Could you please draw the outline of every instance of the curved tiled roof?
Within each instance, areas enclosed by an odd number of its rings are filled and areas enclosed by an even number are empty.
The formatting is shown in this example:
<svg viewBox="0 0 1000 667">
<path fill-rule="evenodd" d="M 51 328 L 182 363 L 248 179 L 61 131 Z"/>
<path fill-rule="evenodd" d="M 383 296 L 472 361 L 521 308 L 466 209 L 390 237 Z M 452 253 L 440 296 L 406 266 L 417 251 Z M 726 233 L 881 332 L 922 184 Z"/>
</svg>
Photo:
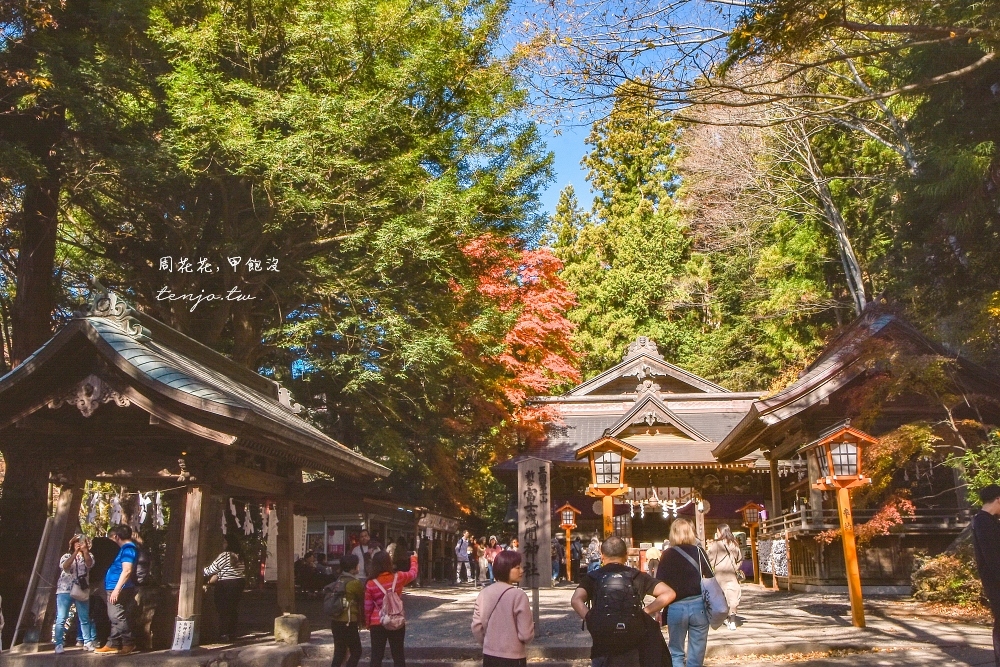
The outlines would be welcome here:
<svg viewBox="0 0 1000 667">
<path fill-rule="evenodd" d="M 318 469 L 384 477 L 388 469 L 336 441 L 296 414 L 291 405 L 281 402 L 277 383 L 249 371 L 219 353 L 140 313 L 120 308 L 118 314 L 78 315 L 21 364 L 0 378 L 0 403 L 4 394 L 17 391 L 20 383 L 40 374 L 46 363 L 62 348 L 82 335 L 104 359 L 117 369 L 145 396 L 161 396 L 152 400 L 183 405 L 200 425 L 235 436 L 238 446 L 243 438 L 265 442 L 269 450 Z"/>
</svg>

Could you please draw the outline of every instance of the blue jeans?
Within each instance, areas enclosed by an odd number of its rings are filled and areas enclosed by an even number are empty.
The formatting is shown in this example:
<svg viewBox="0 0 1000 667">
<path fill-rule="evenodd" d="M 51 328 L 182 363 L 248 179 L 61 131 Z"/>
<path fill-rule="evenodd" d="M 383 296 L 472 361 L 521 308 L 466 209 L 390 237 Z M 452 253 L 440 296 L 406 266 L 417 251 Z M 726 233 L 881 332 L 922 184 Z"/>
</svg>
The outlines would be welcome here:
<svg viewBox="0 0 1000 667">
<path fill-rule="evenodd" d="M 96 628 L 89 616 L 89 602 L 82 602 L 74 600 L 69 593 L 59 593 L 56 597 L 57 607 L 54 643 L 61 646 L 64 642 L 65 623 L 69 613 L 70 605 L 75 605 L 80 629 L 79 637 L 82 642 L 96 642 Z"/>
<path fill-rule="evenodd" d="M 709 622 L 705 609 L 704 598 L 700 594 L 671 603 L 667 610 L 667 624 L 669 632 L 668 645 L 673 667 L 702 667 L 706 653 Z M 685 638 L 687 638 L 687 650 L 685 653 Z"/>
</svg>

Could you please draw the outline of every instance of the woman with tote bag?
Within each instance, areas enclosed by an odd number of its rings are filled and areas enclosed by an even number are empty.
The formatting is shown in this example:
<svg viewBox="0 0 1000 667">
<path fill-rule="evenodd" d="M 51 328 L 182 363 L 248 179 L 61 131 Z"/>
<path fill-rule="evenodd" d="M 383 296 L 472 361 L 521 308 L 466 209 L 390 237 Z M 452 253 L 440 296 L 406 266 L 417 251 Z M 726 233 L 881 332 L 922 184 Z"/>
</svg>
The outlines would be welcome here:
<svg viewBox="0 0 1000 667">
<path fill-rule="evenodd" d="M 525 667 L 527 663 L 525 645 L 533 640 L 535 630 L 531 609 L 525 592 L 513 585 L 520 582 L 522 574 L 520 553 L 514 551 L 504 551 L 496 556 L 493 563 L 493 572 L 496 583 L 483 589 L 477 597 L 471 627 L 474 636 L 483 646 L 483 667 Z"/>
<path fill-rule="evenodd" d="M 670 548 L 662 552 L 656 578 L 665 583 L 676 592 L 676 600 L 665 609 L 664 618 L 669 630 L 668 646 L 673 667 L 703 667 L 711 621 L 702 589 L 702 574 L 712 577 L 712 569 L 705 553 L 697 544 L 698 540 L 693 524 L 685 518 L 677 518 L 671 524 L 669 536 Z"/>
</svg>

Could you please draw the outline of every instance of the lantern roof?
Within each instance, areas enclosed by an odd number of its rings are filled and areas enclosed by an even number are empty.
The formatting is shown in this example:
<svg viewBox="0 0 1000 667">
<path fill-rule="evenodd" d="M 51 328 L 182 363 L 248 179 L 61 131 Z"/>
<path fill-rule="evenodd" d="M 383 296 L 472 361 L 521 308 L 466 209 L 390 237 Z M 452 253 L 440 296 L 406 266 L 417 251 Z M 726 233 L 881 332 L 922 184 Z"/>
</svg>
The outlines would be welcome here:
<svg viewBox="0 0 1000 667">
<path fill-rule="evenodd" d="M 573 506 L 568 502 L 564 503 L 566 504 L 553 511 L 558 514 L 564 511 L 569 510 L 577 514 L 582 514 L 582 511 L 578 509 Z"/>
<path fill-rule="evenodd" d="M 761 504 L 753 501 L 749 501 L 744 505 L 735 511 L 741 513 L 748 509 L 754 509 L 763 510 L 764 506 Z"/>
<path fill-rule="evenodd" d="M 625 459 L 630 460 L 639 454 L 640 449 L 630 444 L 616 438 L 608 436 L 604 436 L 576 450 L 575 456 L 577 460 L 587 457 L 590 453 L 594 452 L 619 451 Z"/>
<path fill-rule="evenodd" d="M 850 419 L 845 421 L 829 429 L 820 435 L 820 437 L 804 446 L 801 451 L 807 451 L 834 442 L 841 442 L 846 441 L 859 442 L 865 444 L 876 444 L 878 439 L 856 428 L 850 426 Z"/>
</svg>

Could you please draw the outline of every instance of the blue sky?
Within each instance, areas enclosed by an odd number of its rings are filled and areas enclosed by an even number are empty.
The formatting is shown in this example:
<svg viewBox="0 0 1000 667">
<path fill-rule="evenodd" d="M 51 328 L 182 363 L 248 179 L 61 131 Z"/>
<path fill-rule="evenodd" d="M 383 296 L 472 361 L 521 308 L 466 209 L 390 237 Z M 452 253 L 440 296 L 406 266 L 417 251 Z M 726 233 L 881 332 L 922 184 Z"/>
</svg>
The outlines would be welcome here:
<svg viewBox="0 0 1000 667">
<path fill-rule="evenodd" d="M 555 177 L 541 197 L 542 209 L 549 214 L 554 213 L 561 190 L 568 184 L 572 184 L 582 207 L 588 208 L 592 198 L 588 184 L 585 179 L 585 172 L 579 163 L 586 152 L 585 138 L 589 133 L 589 127 L 560 125 L 561 134 L 555 135 L 553 127 L 541 122 L 539 127 L 549 150 L 554 153 L 554 165 Z"/>
</svg>

